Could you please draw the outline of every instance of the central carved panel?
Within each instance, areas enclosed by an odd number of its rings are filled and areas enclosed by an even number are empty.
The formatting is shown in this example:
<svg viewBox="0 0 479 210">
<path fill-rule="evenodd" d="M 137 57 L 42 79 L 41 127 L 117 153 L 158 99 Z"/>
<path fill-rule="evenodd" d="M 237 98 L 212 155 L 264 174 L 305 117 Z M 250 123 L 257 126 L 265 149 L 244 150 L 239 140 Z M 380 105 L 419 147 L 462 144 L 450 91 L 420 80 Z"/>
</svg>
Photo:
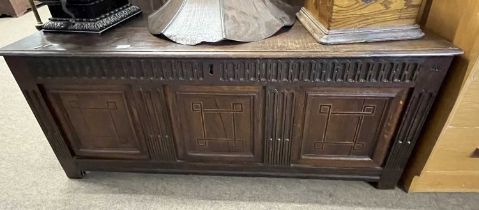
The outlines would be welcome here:
<svg viewBox="0 0 479 210">
<path fill-rule="evenodd" d="M 195 140 L 199 150 L 205 151 L 210 150 L 220 152 L 231 152 L 242 151 L 244 140 L 237 137 L 238 122 L 238 118 L 244 117 L 243 103 L 231 103 L 231 108 L 226 107 L 223 109 L 218 106 L 218 99 L 214 99 L 214 103 L 213 108 L 204 107 L 204 101 L 192 102 L 192 108 L 193 114 L 199 114 L 202 130 L 202 137 Z M 251 120 L 251 118 L 247 116 L 247 120 Z"/>
<path fill-rule="evenodd" d="M 234 87 L 229 88 L 223 87 L 211 87 L 204 86 L 200 87 L 187 87 L 176 91 L 176 101 L 178 108 L 178 114 L 182 123 L 179 127 L 182 129 L 176 133 L 181 133 L 182 137 L 177 140 L 184 150 L 179 152 L 182 157 L 186 159 L 193 160 L 209 160 L 221 157 L 228 161 L 247 160 L 257 160 L 261 151 L 260 138 L 261 105 L 260 92 L 257 88 L 251 87 L 238 88 Z"/>
</svg>

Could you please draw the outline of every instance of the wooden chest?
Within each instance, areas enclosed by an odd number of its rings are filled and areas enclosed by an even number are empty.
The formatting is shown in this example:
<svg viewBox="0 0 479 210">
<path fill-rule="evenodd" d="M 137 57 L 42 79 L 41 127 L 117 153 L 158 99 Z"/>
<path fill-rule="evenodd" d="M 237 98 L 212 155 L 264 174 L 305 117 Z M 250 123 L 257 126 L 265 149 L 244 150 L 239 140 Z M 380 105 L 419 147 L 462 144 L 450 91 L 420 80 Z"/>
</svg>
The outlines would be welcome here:
<svg viewBox="0 0 479 210">
<path fill-rule="evenodd" d="M 259 42 L 242 44 L 231 42 L 211 45 L 183 46 L 149 35 L 144 20 L 138 19 L 101 36 L 90 36 L 75 34 L 35 34 L 1 50 L 17 81 L 66 173 L 71 178 L 81 178 L 85 171 L 124 171 L 298 177 L 318 177 L 365 180 L 378 183 L 378 188 L 391 188 L 395 186 L 412 151 L 454 55 L 462 53 L 447 42 L 431 34 L 422 40 L 385 43 L 328 46 L 320 45 L 299 23 L 274 37 Z"/>
</svg>

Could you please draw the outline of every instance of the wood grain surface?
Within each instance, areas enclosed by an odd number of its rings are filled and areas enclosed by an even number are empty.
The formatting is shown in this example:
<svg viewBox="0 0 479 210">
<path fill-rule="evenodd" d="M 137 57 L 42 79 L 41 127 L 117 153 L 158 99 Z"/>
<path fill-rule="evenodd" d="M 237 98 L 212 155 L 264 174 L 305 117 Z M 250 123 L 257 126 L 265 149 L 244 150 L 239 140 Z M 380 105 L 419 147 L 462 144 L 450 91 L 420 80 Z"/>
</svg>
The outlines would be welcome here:
<svg viewBox="0 0 479 210">
<path fill-rule="evenodd" d="M 269 39 L 254 43 L 225 42 L 198 46 L 184 46 L 151 35 L 145 28 L 145 22 L 138 19 L 99 36 L 38 33 L 4 49 L 5 59 L 69 178 L 81 178 L 86 170 L 122 171 L 301 177 L 320 177 L 374 181 L 380 189 L 391 189 L 395 187 L 410 156 L 454 55 L 461 52 L 442 39 L 432 36 L 423 40 L 333 47 L 320 45 L 298 24 Z"/>
<path fill-rule="evenodd" d="M 215 44 L 203 44 L 195 46 L 182 45 L 151 35 L 146 27 L 145 18 L 137 17 L 120 26 L 100 36 L 80 34 L 55 34 L 38 32 L 25 39 L 0 49 L 0 55 L 29 55 L 40 54 L 44 56 L 53 56 L 67 52 L 69 56 L 110 56 L 121 57 L 138 55 L 145 56 L 180 57 L 228 57 L 245 58 L 253 56 L 259 58 L 263 57 L 276 58 L 299 58 L 354 57 L 397 56 L 453 55 L 462 53 L 459 49 L 434 34 L 430 33 L 423 39 L 411 41 L 382 42 L 367 44 L 337 45 L 323 45 L 317 42 L 301 24 L 297 23 L 289 29 L 282 30 L 276 35 L 267 39 L 256 42 L 244 43 L 225 41 Z"/>
<path fill-rule="evenodd" d="M 389 189 L 395 187 L 413 147 L 451 61 L 451 56 L 355 58 L 277 59 L 252 57 L 245 59 L 223 57 L 211 58 L 190 58 L 134 57 L 62 56 L 65 52 L 58 52 L 57 57 L 29 56 L 7 56 L 6 60 L 17 80 L 69 177 L 81 179 L 84 170 L 133 171 L 279 176 L 320 177 L 358 179 L 378 182 L 378 188 Z"/>
<path fill-rule="evenodd" d="M 400 26 L 409 25 L 414 24 L 422 2 L 422 0 L 306 0 L 305 6 L 311 13 L 317 17 L 321 23 L 329 29 L 345 29 L 371 27 Z"/>
<path fill-rule="evenodd" d="M 424 37 L 424 34 L 418 25 L 391 26 L 380 28 L 370 28 L 366 27 L 362 28 L 332 29 L 328 29 L 306 8 L 302 8 L 297 14 L 298 19 L 317 41 L 323 44 L 345 44 L 369 42 L 390 41 L 403 40 L 418 39 Z"/>
</svg>

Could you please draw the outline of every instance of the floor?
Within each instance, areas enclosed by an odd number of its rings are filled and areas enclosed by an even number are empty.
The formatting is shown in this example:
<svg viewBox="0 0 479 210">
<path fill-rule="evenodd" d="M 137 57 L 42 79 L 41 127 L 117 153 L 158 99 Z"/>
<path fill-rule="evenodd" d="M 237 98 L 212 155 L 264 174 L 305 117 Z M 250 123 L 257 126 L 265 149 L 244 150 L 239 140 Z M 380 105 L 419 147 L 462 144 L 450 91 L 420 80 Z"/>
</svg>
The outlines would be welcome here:
<svg viewBox="0 0 479 210">
<path fill-rule="evenodd" d="M 340 181 L 305 179 L 259 178 L 208 176 L 116 173 L 89 173 L 83 180 L 69 180 L 63 172 L 27 104 L 2 58 L 0 58 L 0 198 L 0 209 L 177 209 L 382 209 L 479 209 L 479 194 L 465 193 L 425 193 L 407 194 L 399 189 L 383 191 L 377 190 L 367 183 L 359 181 Z M 35 22 L 32 12 L 18 18 L 0 18 L 0 47 L 35 32 Z M 45 6 L 39 9 L 44 20 L 50 14 Z"/>
</svg>

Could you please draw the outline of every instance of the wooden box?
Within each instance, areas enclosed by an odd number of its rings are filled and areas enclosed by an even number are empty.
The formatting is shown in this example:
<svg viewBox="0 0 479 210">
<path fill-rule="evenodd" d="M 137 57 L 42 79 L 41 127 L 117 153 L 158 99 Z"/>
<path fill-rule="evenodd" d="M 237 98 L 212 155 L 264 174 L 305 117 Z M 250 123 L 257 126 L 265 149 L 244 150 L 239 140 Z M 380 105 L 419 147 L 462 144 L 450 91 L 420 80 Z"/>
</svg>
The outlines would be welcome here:
<svg viewBox="0 0 479 210">
<path fill-rule="evenodd" d="M 396 40 L 415 39 L 423 37 L 424 34 L 415 21 L 420 9 L 422 0 L 306 0 L 304 6 L 298 14 L 299 19 L 316 40 L 324 44 L 334 44 Z"/>
<path fill-rule="evenodd" d="M 28 0 L 0 0 L 0 15 L 6 15 L 14 17 L 17 17 L 23 15 L 30 7 Z"/>
</svg>

